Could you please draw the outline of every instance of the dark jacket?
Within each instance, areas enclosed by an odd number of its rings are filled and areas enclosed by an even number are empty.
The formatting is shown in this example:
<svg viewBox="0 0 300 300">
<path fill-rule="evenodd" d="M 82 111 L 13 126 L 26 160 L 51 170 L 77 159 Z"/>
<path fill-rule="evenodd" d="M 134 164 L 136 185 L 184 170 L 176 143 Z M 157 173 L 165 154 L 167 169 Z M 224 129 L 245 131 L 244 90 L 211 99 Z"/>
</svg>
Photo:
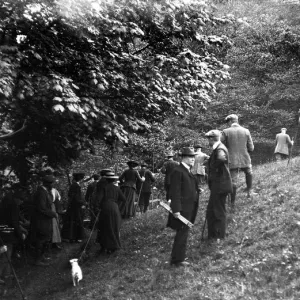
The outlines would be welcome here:
<svg viewBox="0 0 300 300">
<path fill-rule="evenodd" d="M 97 184 L 97 181 L 93 181 L 95 182 L 90 183 L 87 188 L 85 196 L 85 200 L 90 206 L 92 199 L 93 193 Z"/>
<path fill-rule="evenodd" d="M 171 175 L 170 182 L 170 188 L 171 208 L 173 213 L 180 212 L 180 214 L 193 223 L 194 223 L 196 217 L 199 199 L 198 188 L 196 179 L 192 173 L 188 171 L 186 167 L 182 163 L 173 170 Z M 173 229 L 181 229 L 184 225 L 182 222 L 175 218 L 171 215 L 167 225 Z"/>
<path fill-rule="evenodd" d="M 166 186 L 170 185 L 171 175 L 171 174 L 175 167 L 176 167 L 180 164 L 176 161 L 172 160 L 169 160 L 164 163 L 162 168 L 161 169 L 161 173 L 164 174 L 165 174 L 165 178 L 164 182 L 165 186 Z"/>
<path fill-rule="evenodd" d="M 220 143 L 213 151 L 210 156 L 208 164 L 208 183 L 210 190 L 217 191 L 218 194 L 225 193 L 232 193 L 232 183 L 228 163 L 228 151 L 224 144 Z"/>
<path fill-rule="evenodd" d="M 52 219 L 57 217 L 55 216 L 57 216 L 55 212 L 53 212 L 52 207 L 52 202 L 53 200 L 50 191 L 43 186 L 39 186 L 34 196 L 34 203 L 35 207 L 33 219 L 33 229 L 35 234 L 41 235 L 45 237 L 51 237 L 52 233 Z"/>
<path fill-rule="evenodd" d="M 151 171 L 147 169 L 143 169 L 139 171 L 139 173 L 141 177 L 145 177 L 145 181 L 143 182 L 138 182 L 137 185 L 137 189 L 139 192 L 142 187 L 142 192 L 147 193 L 151 193 L 151 185 L 154 181 L 155 183 L 155 179 Z"/>
<path fill-rule="evenodd" d="M 136 189 L 136 185 L 137 181 L 142 181 L 138 171 L 133 169 L 126 169 L 122 174 L 119 179 L 122 184 L 122 186 L 132 187 L 135 189 Z"/>
<path fill-rule="evenodd" d="M 20 213 L 18 200 L 14 197 L 13 193 L 8 193 L 3 199 L 0 205 L 0 225 L 13 229 L 13 233 L 12 231 L 10 234 L 8 229 L 6 233 L 0 231 L 0 235 L 4 242 L 7 243 L 17 243 L 17 242 L 22 240 L 22 231 L 20 227 L 19 221 Z"/>
<path fill-rule="evenodd" d="M 97 202 L 98 209 L 102 209 L 103 204 L 108 201 L 112 201 L 118 203 L 122 202 L 126 202 L 126 199 L 120 188 L 112 183 L 107 183 L 105 187 L 101 190 L 98 203 Z"/>
</svg>

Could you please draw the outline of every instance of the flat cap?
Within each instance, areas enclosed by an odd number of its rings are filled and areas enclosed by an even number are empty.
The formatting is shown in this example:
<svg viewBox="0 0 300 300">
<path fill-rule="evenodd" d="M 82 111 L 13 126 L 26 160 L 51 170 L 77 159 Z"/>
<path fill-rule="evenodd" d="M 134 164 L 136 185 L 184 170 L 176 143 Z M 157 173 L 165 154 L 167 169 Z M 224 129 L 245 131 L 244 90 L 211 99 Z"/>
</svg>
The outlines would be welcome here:
<svg viewBox="0 0 300 300">
<path fill-rule="evenodd" d="M 211 130 L 204 135 L 207 137 L 219 137 L 221 136 L 221 132 L 218 130 Z"/>
<path fill-rule="evenodd" d="M 235 114 L 232 114 L 228 115 L 225 119 L 226 122 L 233 120 L 238 120 L 238 116 Z"/>
</svg>

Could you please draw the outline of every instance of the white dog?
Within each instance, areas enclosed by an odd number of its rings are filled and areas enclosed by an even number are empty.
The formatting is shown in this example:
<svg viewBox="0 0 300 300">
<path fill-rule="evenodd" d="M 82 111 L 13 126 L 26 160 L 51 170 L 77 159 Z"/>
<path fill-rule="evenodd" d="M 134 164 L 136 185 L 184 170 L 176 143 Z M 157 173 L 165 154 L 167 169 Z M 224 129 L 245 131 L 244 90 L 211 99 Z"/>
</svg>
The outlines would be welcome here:
<svg viewBox="0 0 300 300">
<path fill-rule="evenodd" d="M 71 259 L 70 262 L 72 267 L 71 276 L 72 274 L 73 285 L 76 286 L 78 285 L 80 280 L 82 280 L 83 276 L 82 275 L 82 271 L 79 265 L 78 264 L 78 259 Z"/>
</svg>

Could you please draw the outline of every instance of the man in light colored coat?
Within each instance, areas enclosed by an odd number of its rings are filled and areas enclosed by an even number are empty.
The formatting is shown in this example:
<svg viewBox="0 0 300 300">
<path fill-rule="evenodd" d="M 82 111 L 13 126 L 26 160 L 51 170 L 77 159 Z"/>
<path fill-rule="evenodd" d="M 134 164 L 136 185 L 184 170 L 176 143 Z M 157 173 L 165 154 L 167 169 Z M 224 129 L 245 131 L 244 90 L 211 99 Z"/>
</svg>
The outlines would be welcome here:
<svg viewBox="0 0 300 300">
<path fill-rule="evenodd" d="M 250 198 L 254 194 L 252 191 L 252 180 L 253 176 L 251 160 L 249 153 L 254 150 L 254 145 L 249 130 L 239 125 L 238 120 L 238 116 L 233 113 L 225 118 L 225 120 L 230 127 L 223 130 L 222 136 L 221 140 L 227 148 L 229 153 L 229 167 L 231 175 L 233 186 L 233 190 L 231 194 L 231 204 L 234 208 L 235 203 L 237 184 L 237 180 L 239 171 L 243 171 L 245 174 L 247 189 L 247 197 Z"/>
<path fill-rule="evenodd" d="M 200 185 L 204 183 L 205 181 L 205 168 L 204 164 L 208 161 L 209 157 L 209 156 L 201 151 L 202 146 L 200 144 L 196 144 L 194 147 L 195 151 L 195 161 L 194 165 L 191 170 L 192 174 L 196 177 L 198 186 L 200 189 Z"/>
<path fill-rule="evenodd" d="M 280 160 L 285 159 L 288 157 L 290 148 L 294 143 L 295 142 L 291 140 L 289 135 L 287 134 L 286 133 L 287 129 L 286 128 L 282 128 L 280 133 L 276 135 L 276 147 L 274 152 L 275 154 L 276 161 L 282 161 Z"/>
</svg>

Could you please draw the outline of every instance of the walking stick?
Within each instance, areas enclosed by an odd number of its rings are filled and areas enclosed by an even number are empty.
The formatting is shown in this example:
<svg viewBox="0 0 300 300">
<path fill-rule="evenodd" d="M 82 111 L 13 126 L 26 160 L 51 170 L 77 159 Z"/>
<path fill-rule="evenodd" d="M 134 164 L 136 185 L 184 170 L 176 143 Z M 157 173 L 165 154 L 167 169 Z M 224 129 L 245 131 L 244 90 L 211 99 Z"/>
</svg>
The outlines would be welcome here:
<svg viewBox="0 0 300 300">
<path fill-rule="evenodd" d="M 297 137 L 300 125 L 300 108 L 298 111 L 298 124 L 296 132 L 294 139 L 295 142 L 297 139 Z M 288 167 L 290 162 L 290 161 L 292 157 L 292 153 L 294 145 L 294 143 L 291 147 L 291 148 L 287 164 Z"/>
<path fill-rule="evenodd" d="M 8 256 L 7 252 L 5 252 L 5 255 L 8 262 L 10 266 L 13 273 L 14 277 L 16 281 L 20 292 L 22 296 L 22 299 L 25 300 L 27 299 L 23 292 L 22 288 L 21 287 L 15 271 L 12 265 L 11 261 Z M 4 243 L 0 235 L 0 240 L 3 245 L 4 245 Z"/>
</svg>

